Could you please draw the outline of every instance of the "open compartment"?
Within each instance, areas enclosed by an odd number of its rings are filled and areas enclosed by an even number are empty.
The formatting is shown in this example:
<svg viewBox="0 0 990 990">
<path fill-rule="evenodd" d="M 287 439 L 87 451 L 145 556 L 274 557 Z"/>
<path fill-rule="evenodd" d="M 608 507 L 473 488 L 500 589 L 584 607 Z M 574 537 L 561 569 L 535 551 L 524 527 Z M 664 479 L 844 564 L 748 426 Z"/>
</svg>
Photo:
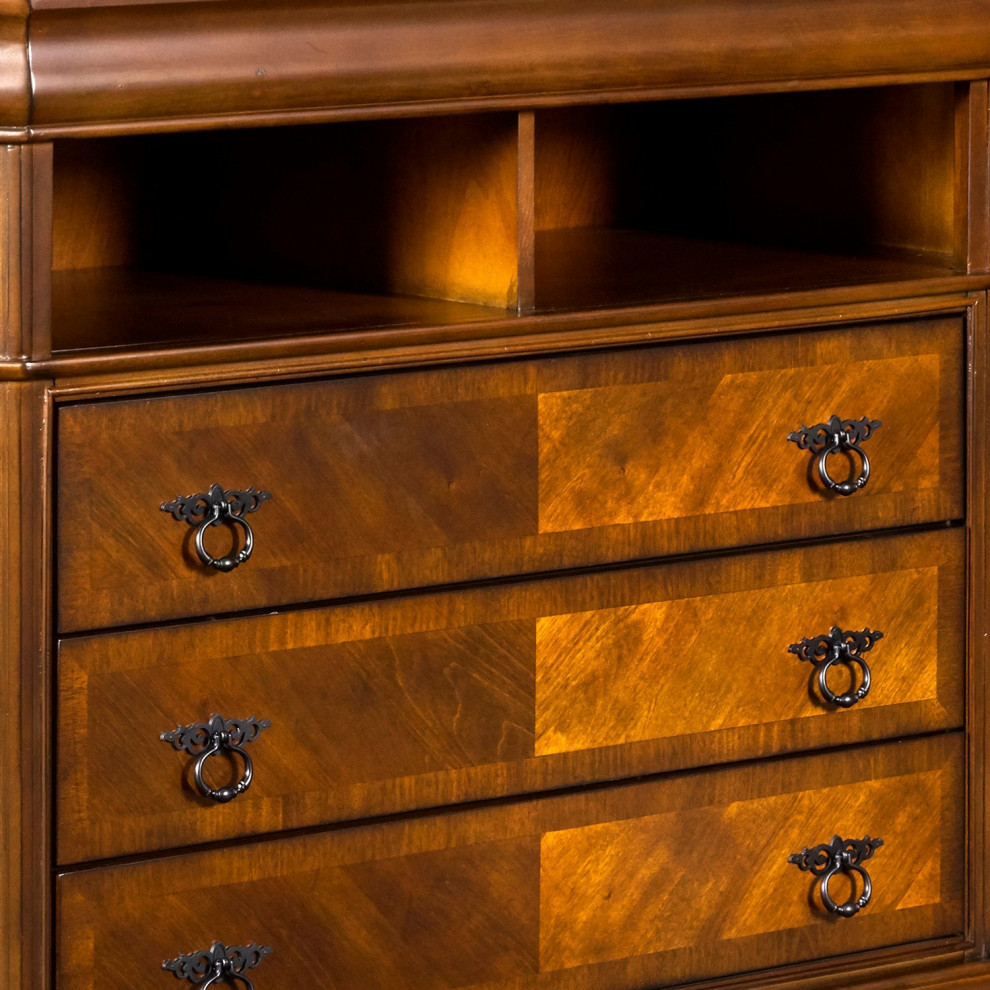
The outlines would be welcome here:
<svg viewBox="0 0 990 990">
<path fill-rule="evenodd" d="M 499 315 L 517 306 L 517 115 L 495 114 L 270 129 L 67 140 L 55 143 L 53 171 L 53 349 L 229 341 L 349 328 L 462 322 Z"/>
<path fill-rule="evenodd" d="M 964 123 L 968 87 L 943 83 L 836 91 L 744 96 L 539 111 L 535 118 L 535 308 L 565 309 L 690 299 L 936 277 L 966 270 L 965 200 L 968 177 Z"/>
<path fill-rule="evenodd" d="M 987 269 L 985 246 L 970 244 L 969 195 L 985 181 L 985 155 L 969 123 L 987 112 L 980 88 L 952 82 L 829 91 L 739 96 L 228 131 L 74 139 L 56 141 L 53 154 L 52 343 L 54 351 L 225 343 L 350 330 L 451 326 L 527 313 L 669 303 L 879 284 L 912 283 Z"/>
</svg>

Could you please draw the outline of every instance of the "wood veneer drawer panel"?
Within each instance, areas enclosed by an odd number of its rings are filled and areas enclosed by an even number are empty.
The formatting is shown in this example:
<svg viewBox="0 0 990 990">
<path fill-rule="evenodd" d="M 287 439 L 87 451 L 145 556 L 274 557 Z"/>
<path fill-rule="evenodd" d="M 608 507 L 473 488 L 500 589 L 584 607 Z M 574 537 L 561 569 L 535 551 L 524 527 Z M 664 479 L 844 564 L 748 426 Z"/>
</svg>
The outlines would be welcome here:
<svg viewBox="0 0 990 990">
<path fill-rule="evenodd" d="M 961 316 L 893 324 L 643 348 L 191 395 L 74 405 L 60 409 L 58 423 L 59 627 L 64 631 L 259 607 L 415 586 L 961 517 L 964 338 Z M 196 560 L 191 527 L 158 509 L 166 499 L 205 491 L 214 481 L 231 490 L 256 485 L 275 496 L 250 518 L 257 537 L 253 558 L 229 574 L 216 574 Z M 788 434 L 834 415 L 883 421 L 865 444 L 873 469 L 868 485 L 848 499 L 827 494 L 812 473 L 812 456 L 787 440 Z M 207 547 L 219 557 L 230 543 L 214 532 Z M 844 455 L 834 455 L 828 469 L 839 476 Z"/>
<path fill-rule="evenodd" d="M 646 773 L 960 726 L 963 722 L 964 532 L 958 529 L 665 565 L 224 621 L 64 639 L 58 651 L 58 857 L 66 863 Z M 245 748 L 255 763 L 251 786 L 227 805 L 198 794 L 191 775 L 194 755 L 159 740 L 160 732 L 207 720 L 212 714 L 269 719 L 272 724 Z M 869 693 L 849 709 L 823 704 L 812 667 L 789 651 L 789 645 L 832 628 L 881 631 L 884 636 L 864 658 L 873 671 Z M 217 789 L 241 776 L 242 764 L 211 756 L 204 765 L 205 781 Z M 833 669 L 825 682 L 838 695 L 851 685 L 841 669 Z"/>
<path fill-rule="evenodd" d="M 663 985 L 963 932 L 963 739 L 956 734 L 595 790 L 64 874 L 57 881 L 58 949 L 56 966 L 59 990 L 114 990 L 154 984 L 163 961 L 213 945 L 260 943 L 274 950 L 251 975 L 260 990 L 305 986 L 365 989 L 372 987 L 622 988 Z M 872 879 L 872 901 L 851 919 L 838 919 L 824 912 L 811 888 L 818 883 L 787 860 L 792 855 L 832 838 L 881 838 L 884 844 L 863 864 Z M 836 900 L 849 896 L 839 877 L 829 887 Z"/>
</svg>

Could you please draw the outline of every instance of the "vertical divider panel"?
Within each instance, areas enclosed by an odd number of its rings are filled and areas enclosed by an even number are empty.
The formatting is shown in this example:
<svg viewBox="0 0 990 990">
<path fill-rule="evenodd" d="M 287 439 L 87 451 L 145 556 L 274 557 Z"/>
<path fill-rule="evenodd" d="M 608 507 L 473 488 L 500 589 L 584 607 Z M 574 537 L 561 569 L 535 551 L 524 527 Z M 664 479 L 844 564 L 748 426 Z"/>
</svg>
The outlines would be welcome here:
<svg viewBox="0 0 990 990">
<path fill-rule="evenodd" d="M 518 275 L 517 311 L 521 313 L 535 310 L 535 223 L 536 193 L 535 186 L 536 174 L 535 113 L 531 111 L 521 111 L 518 116 L 517 233 Z"/>
</svg>

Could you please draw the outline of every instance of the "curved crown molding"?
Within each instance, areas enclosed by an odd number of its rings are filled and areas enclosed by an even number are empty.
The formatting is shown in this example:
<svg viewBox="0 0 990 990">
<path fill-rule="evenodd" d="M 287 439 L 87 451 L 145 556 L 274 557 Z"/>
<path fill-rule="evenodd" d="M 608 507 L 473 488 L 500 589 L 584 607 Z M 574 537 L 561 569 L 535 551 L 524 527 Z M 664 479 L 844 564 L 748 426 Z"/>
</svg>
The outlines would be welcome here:
<svg viewBox="0 0 990 990">
<path fill-rule="evenodd" d="M 129 129 L 166 123 L 250 121 L 284 111 L 327 117 L 477 106 L 515 107 L 576 98 L 617 98 L 718 88 L 756 89 L 780 84 L 820 86 L 835 80 L 845 85 L 899 77 L 964 78 L 985 74 L 990 66 L 990 0 L 465 0 L 365 0 L 361 2 L 281 0 L 231 0 L 221 3 L 136 4 L 36 10 L 30 17 L 31 93 L 22 84 L 27 62 L 12 22 L 0 58 L 0 127 L 27 124 L 45 135 L 68 129 Z"/>
</svg>

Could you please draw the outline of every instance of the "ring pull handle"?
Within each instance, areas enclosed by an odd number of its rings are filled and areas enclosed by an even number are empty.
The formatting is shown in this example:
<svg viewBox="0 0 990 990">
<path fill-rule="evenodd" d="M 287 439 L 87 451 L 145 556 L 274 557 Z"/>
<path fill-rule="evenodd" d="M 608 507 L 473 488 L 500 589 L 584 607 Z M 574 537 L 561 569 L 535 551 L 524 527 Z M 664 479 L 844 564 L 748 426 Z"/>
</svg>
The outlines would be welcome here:
<svg viewBox="0 0 990 990">
<path fill-rule="evenodd" d="M 239 985 L 245 990 L 254 990 L 253 982 L 245 975 L 245 971 L 255 967 L 273 951 L 272 947 L 253 943 L 249 946 L 226 946 L 217 940 L 209 950 L 202 950 L 189 954 L 180 954 L 174 959 L 163 962 L 162 969 L 173 973 L 176 978 L 185 980 L 202 990 L 219 984 Z"/>
<path fill-rule="evenodd" d="M 819 479 L 826 488 L 844 496 L 852 495 L 866 485 L 870 476 L 870 461 L 860 444 L 871 436 L 874 431 L 882 426 L 881 420 L 874 421 L 866 417 L 860 420 L 843 420 L 834 414 L 826 423 L 819 423 L 810 427 L 802 426 L 800 430 L 788 434 L 788 440 L 796 443 L 801 450 L 810 450 L 817 455 L 816 464 Z M 840 452 L 852 452 L 860 459 L 860 470 L 858 475 L 841 482 L 835 481 L 828 472 L 827 460 L 831 455 Z"/>
<path fill-rule="evenodd" d="M 227 803 L 248 789 L 253 777 L 253 761 L 244 746 L 258 737 L 263 730 L 272 726 L 270 720 L 258 720 L 253 716 L 247 719 L 226 719 L 218 714 L 213 714 L 207 723 L 196 723 L 186 726 L 180 725 L 174 730 L 163 732 L 160 737 L 161 741 L 170 743 L 175 750 L 184 751 L 195 757 L 194 778 L 198 789 L 202 795 L 222 804 Z M 202 769 L 209 758 L 219 754 L 228 755 L 237 754 L 244 768 L 238 780 L 218 789 L 211 788 L 204 778 Z"/>
<path fill-rule="evenodd" d="M 836 834 L 829 843 L 803 849 L 800 853 L 792 854 L 787 861 L 798 866 L 800 870 L 807 871 L 820 878 L 818 886 L 821 900 L 826 910 L 841 917 L 851 917 L 869 904 L 872 894 L 872 880 L 862 863 L 873 855 L 876 849 L 883 845 L 883 839 L 866 836 L 861 840 L 849 839 L 843 840 Z M 853 892 L 845 903 L 837 904 L 830 895 L 829 884 L 832 878 L 840 872 L 846 874 L 853 881 Z M 859 877 L 860 895 L 856 895 L 856 877 Z"/>
<path fill-rule="evenodd" d="M 198 493 L 188 496 L 177 496 L 174 500 L 162 503 L 160 507 L 162 511 L 169 512 L 177 521 L 184 521 L 196 527 L 195 546 L 198 557 L 203 564 L 223 572 L 231 571 L 250 558 L 254 547 L 254 536 L 252 528 L 244 516 L 257 511 L 263 502 L 272 498 L 271 492 L 259 491 L 253 487 L 247 490 L 224 490 L 219 484 L 213 484 L 207 493 Z M 218 558 L 211 555 L 205 548 L 204 537 L 206 530 L 225 523 L 243 529 L 244 542 L 240 550 Z"/>
<path fill-rule="evenodd" d="M 868 695 L 871 684 L 870 668 L 863 657 L 884 635 L 882 631 L 865 628 L 861 631 L 845 631 L 833 626 L 828 634 L 804 639 L 789 646 L 788 651 L 797 655 L 800 660 L 809 662 L 816 668 L 818 689 L 824 701 L 842 708 L 849 708 Z M 859 687 L 837 696 L 830 688 L 827 681 L 829 671 L 836 663 L 859 668 Z"/>
</svg>

